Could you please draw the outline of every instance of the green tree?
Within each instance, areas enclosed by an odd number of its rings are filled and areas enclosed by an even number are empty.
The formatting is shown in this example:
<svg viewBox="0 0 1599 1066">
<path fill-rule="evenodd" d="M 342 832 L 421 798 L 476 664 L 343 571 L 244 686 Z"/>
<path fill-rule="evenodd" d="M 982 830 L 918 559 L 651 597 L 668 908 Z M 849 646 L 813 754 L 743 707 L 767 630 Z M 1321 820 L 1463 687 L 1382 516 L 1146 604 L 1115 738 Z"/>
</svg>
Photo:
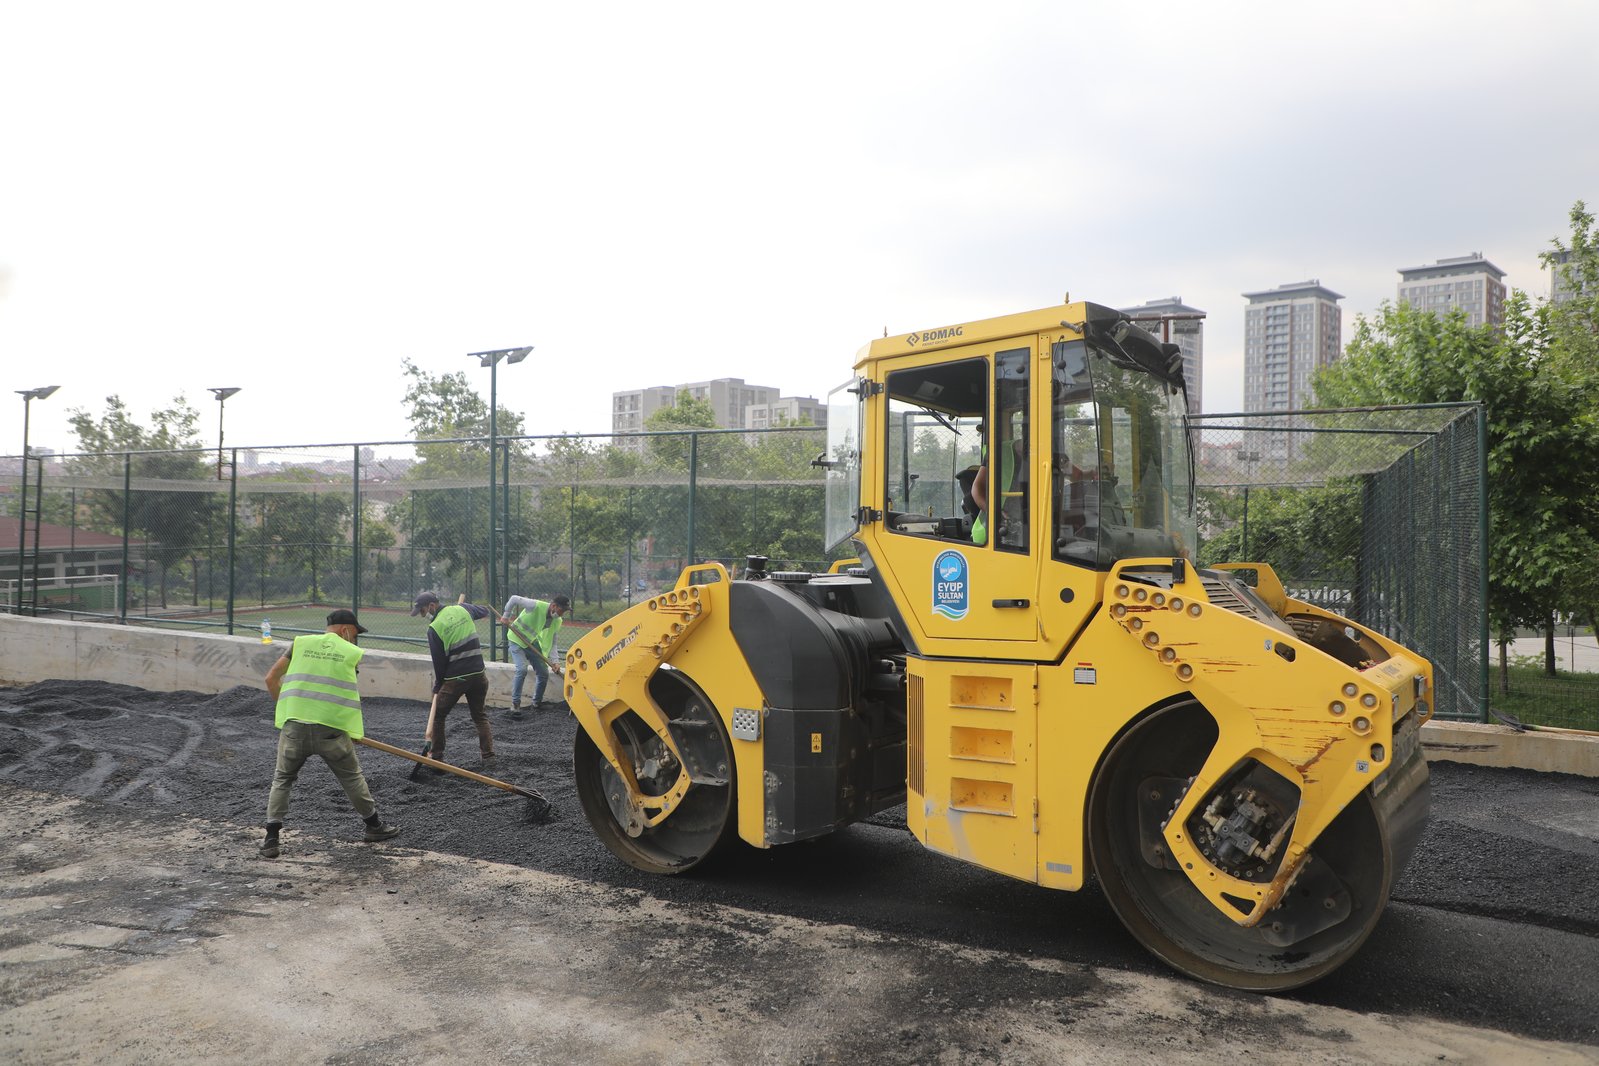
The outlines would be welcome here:
<svg viewBox="0 0 1599 1066">
<path fill-rule="evenodd" d="M 1599 465 L 1591 460 L 1599 441 L 1595 402 L 1599 363 L 1569 354 L 1577 339 L 1568 321 L 1518 290 L 1507 301 L 1503 328 L 1471 327 L 1460 310 L 1443 317 L 1385 303 L 1373 319 L 1359 318 L 1344 359 L 1323 371 L 1316 383 L 1317 404 L 1322 406 L 1483 401 L 1487 414 L 1490 620 L 1500 638 L 1502 686 L 1508 682 L 1505 644 L 1517 626 L 1547 627 L 1553 612 L 1577 610 L 1591 618 L 1599 598 L 1599 579 L 1590 575 L 1596 544 Z"/>
<path fill-rule="evenodd" d="M 1229 524 L 1206 537 L 1201 550 L 1201 566 L 1222 562 L 1262 562 L 1271 565 L 1288 587 L 1327 586 L 1337 589 L 1352 589 L 1355 584 L 1356 550 L 1360 530 L 1361 498 L 1359 482 L 1344 480 L 1317 487 L 1255 488 L 1249 493 L 1246 505 L 1241 492 L 1223 506 L 1212 496 L 1211 517 Z"/>
<path fill-rule="evenodd" d="M 293 484 L 293 492 L 250 492 L 243 497 L 251 519 L 240 539 L 249 554 L 296 579 L 293 587 L 280 582 L 275 583 L 282 593 L 317 604 L 325 603 L 329 574 L 348 574 L 352 509 L 347 482 L 333 483 L 325 476 L 309 468 L 291 467 L 268 476 L 252 479 L 252 485 L 276 482 Z"/>
<path fill-rule="evenodd" d="M 204 451 L 197 433 L 198 414 L 180 394 L 169 406 L 152 412 L 147 426 L 137 421 L 117 395 L 107 396 L 105 412 L 96 416 L 81 408 L 69 410 L 69 421 L 83 454 L 70 463 L 75 473 L 98 475 L 118 485 L 126 472 L 135 483 L 127 495 L 118 487 L 94 491 L 85 505 L 93 529 L 144 538 L 143 555 L 160 566 L 159 598 L 161 607 L 167 607 L 169 579 L 206 540 L 207 523 L 220 508 L 209 453 Z M 195 483 L 191 489 L 182 487 L 183 482 Z"/>
<path fill-rule="evenodd" d="M 407 477 L 418 485 L 394 511 L 397 526 L 411 531 L 414 546 L 426 552 L 430 560 L 442 561 L 470 596 L 476 575 L 483 574 L 485 587 L 491 584 L 488 573 L 491 515 L 499 511 L 500 501 L 489 501 L 489 407 L 462 372 L 434 376 L 407 360 L 401 365 L 408 381 L 405 397 L 411 429 L 418 441 L 418 461 Z M 513 467 L 526 458 L 524 443 L 514 439 L 525 431 L 522 417 L 501 406 L 495 414 L 497 479 L 503 469 L 504 450 L 510 450 Z M 526 553 L 530 542 L 528 525 L 500 514 L 496 546 L 514 558 Z"/>
</svg>

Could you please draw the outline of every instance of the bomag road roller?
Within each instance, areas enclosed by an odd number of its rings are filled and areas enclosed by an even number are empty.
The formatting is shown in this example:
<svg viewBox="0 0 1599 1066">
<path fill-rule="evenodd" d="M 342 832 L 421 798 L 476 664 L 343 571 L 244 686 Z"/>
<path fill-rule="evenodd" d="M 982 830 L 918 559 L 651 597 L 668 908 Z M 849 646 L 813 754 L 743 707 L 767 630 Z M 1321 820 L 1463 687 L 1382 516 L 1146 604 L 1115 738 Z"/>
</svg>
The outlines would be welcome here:
<svg viewBox="0 0 1599 1066">
<path fill-rule="evenodd" d="M 761 848 L 817 837 L 903 803 L 909 830 L 929 849 L 1051 889 L 1079 890 L 1092 873 L 1128 930 L 1178 971 L 1236 989 L 1282 991 L 1322 977 L 1351 957 L 1372 930 L 1425 821 L 1428 781 L 1417 730 L 1431 712 L 1431 664 L 1377 632 L 1290 596 L 1268 564 L 1196 565 L 1193 449 L 1180 354 L 1112 308 L 1071 301 L 1061 306 L 876 340 L 859 354 L 854 379 L 830 396 L 824 454 L 827 544 L 852 557 L 820 574 L 774 570 L 753 556 L 736 580 L 718 562 L 688 566 L 673 588 L 628 607 L 573 645 L 564 662 L 564 694 L 578 722 L 573 767 L 584 813 L 611 852 L 639 869 L 668 875 L 690 870 L 735 837 Z"/>
</svg>

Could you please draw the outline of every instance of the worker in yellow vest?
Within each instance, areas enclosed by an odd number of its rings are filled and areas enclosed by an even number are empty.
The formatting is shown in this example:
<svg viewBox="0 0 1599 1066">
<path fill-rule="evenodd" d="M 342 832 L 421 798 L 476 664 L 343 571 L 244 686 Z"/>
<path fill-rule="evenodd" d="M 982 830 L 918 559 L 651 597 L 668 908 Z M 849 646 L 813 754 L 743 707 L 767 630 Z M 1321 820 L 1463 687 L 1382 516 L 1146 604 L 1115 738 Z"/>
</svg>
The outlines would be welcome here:
<svg viewBox="0 0 1599 1066">
<path fill-rule="evenodd" d="M 507 628 L 509 648 L 515 667 L 512 689 L 512 713 L 520 713 L 523 687 L 530 661 L 536 677 L 532 706 L 536 709 L 555 706 L 554 702 L 546 703 L 544 697 L 552 665 L 557 675 L 559 688 L 559 652 L 555 642 L 564 616 L 570 612 L 570 598 L 561 593 L 548 601 L 513 595 L 507 601 L 498 621 Z"/>
<path fill-rule="evenodd" d="M 275 700 L 275 726 L 280 730 L 276 766 L 269 796 L 265 839 L 258 851 L 263 858 L 274 859 L 280 855 L 280 832 L 289 807 L 290 793 L 304 763 L 313 755 L 320 757 L 332 771 L 366 825 L 363 840 L 373 843 L 397 836 L 401 828 L 382 822 L 355 753 L 353 739 L 364 735 L 357 675 L 358 664 L 365 653 L 355 645 L 359 634 L 366 632 L 350 609 L 337 609 L 327 616 L 325 633 L 296 637 L 290 649 L 271 668 L 264 682 Z"/>
<path fill-rule="evenodd" d="M 446 719 L 450 711 L 463 696 L 466 700 L 479 740 L 481 757 L 486 762 L 495 759 L 493 735 L 486 711 L 487 684 L 486 665 L 476 623 L 491 614 L 490 609 L 464 601 L 442 607 L 436 593 L 424 592 L 416 596 L 411 614 L 428 618 L 428 644 L 433 667 L 433 704 L 427 741 L 432 758 L 442 760 L 444 756 Z"/>
</svg>

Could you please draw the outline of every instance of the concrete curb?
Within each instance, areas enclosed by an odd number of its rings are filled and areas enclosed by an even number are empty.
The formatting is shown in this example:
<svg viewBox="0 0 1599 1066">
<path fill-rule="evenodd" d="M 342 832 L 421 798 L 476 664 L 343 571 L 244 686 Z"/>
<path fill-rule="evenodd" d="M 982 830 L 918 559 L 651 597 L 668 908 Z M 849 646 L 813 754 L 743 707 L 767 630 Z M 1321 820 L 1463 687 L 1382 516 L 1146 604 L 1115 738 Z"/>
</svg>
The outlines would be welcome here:
<svg viewBox="0 0 1599 1066">
<path fill-rule="evenodd" d="M 263 645 L 257 637 L 185 632 L 140 626 L 0 615 L 0 683 L 23 685 L 51 679 L 101 681 L 126 684 L 154 691 L 193 691 L 216 694 L 240 685 L 265 690 L 264 678 L 274 663 L 290 649 L 290 640 Z M 360 671 L 362 696 L 429 700 L 431 695 L 431 666 L 427 655 L 370 650 L 363 658 Z M 492 702 L 502 692 L 507 702 L 515 666 L 507 663 L 489 663 Z"/>
<path fill-rule="evenodd" d="M 1599 777 L 1599 737 L 1580 734 L 1538 731 L 1518 732 L 1504 725 L 1434 721 L 1422 726 L 1422 742 L 1429 761 L 1449 761 L 1483 766 L 1515 768 Z"/>
<path fill-rule="evenodd" d="M 127 684 L 156 691 L 222 692 L 239 685 L 264 689 L 263 678 L 289 644 L 262 645 L 258 638 L 185 632 L 145 627 L 0 615 L 0 684 L 30 684 L 50 679 L 93 680 Z M 1599 736 L 1538 731 L 1519 733 L 1506 726 L 1434 721 L 1423 726 L 1422 739 L 1428 759 L 1599 777 Z M 370 650 L 362 662 L 361 683 L 363 696 L 428 700 L 431 689 L 431 668 L 424 655 Z M 507 693 L 514 670 L 511 664 L 490 663 L 491 700 Z"/>
</svg>

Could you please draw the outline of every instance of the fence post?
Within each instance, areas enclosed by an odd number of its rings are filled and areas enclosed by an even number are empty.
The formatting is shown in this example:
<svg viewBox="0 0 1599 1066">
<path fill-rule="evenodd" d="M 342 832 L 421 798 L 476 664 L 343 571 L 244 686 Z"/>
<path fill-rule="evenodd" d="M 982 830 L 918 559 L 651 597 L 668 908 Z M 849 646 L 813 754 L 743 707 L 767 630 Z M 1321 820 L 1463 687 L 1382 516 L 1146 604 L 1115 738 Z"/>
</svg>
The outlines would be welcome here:
<svg viewBox="0 0 1599 1066">
<path fill-rule="evenodd" d="M 698 433 L 693 431 L 690 436 L 689 470 L 688 474 L 687 539 L 686 564 L 693 565 L 696 561 L 696 544 L 695 540 L 697 481 L 697 469 Z"/>
<path fill-rule="evenodd" d="M 227 548 L 227 631 L 229 635 L 234 635 L 236 591 L 236 555 L 238 467 L 237 460 L 237 447 L 231 450 Z"/>
<path fill-rule="evenodd" d="M 311 498 L 310 555 L 311 582 L 309 592 L 313 604 L 317 604 L 318 596 L 320 591 L 318 577 L 317 554 L 319 535 L 319 493 L 314 485 L 310 493 Z"/>
<path fill-rule="evenodd" d="M 124 452 L 124 497 L 122 521 L 123 530 L 121 600 L 119 612 L 119 622 L 125 625 L 127 621 L 129 570 L 130 570 L 129 529 L 131 501 L 131 453 Z"/>
<path fill-rule="evenodd" d="M 358 611 L 361 603 L 361 562 L 363 553 L 361 536 L 360 445 L 353 445 L 352 482 L 353 505 L 352 512 L 352 610 Z"/>
<path fill-rule="evenodd" d="M 1245 484 L 1243 494 L 1242 541 L 1241 557 L 1245 561 L 1250 561 L 1248 532 L 1249 500 L 1250 486 Z"/>
<path fill-rule="evenodd" d="M 501 483 L 502 503 L 500 514 L 502 524 L 500 545 L 503 556 L 502 586 L 499 596 L 491 595 L 487 606 L 491 608 L 490 623 L 490 633 L 494 634 L 499 608 L 512 593 L 511 574 L 511 555 L 509 529 L 511 525 L 510 508 L 510 491 L 511 441 L 507 439 L 504 443 L 504 450 Z M 498 641 L 493 644 L 497 661 L 505 661 L 508 654 L 508 633 L 502 633 Z"/>
<path fill-rule="evenodd" d="M 496 601 L 496 580 L 499 575 L 498 500 L 496 477 L 497 454 L 495 416 L 494 375 L 491 367 L 490 435 L 488 445 L 488 475 L 489 535 L 487 556 L 484 561 L 485 597 L 489 606 L 501 601 Z M 489 619 L 489 661 L 494 661 L 497 648 L 497 614 L 491 612 Z"/>
<path fill-rule="evenodd" d="M 1486 724 L 1489 719 L 1489 694 L 1490 690 L 1489 661 L 1490 648 L 1488 539 L 1490 530 L 1487 491 L 1489 466 L 1488 461 L 1486 406 L 1479 401 L 1476 412 L 1476 433 L 1478 457 L 1478 514 L 1479 594 L 1482 607 L 1480 664 L 1479 669 L 1479 721 Z"/>
</svg>

